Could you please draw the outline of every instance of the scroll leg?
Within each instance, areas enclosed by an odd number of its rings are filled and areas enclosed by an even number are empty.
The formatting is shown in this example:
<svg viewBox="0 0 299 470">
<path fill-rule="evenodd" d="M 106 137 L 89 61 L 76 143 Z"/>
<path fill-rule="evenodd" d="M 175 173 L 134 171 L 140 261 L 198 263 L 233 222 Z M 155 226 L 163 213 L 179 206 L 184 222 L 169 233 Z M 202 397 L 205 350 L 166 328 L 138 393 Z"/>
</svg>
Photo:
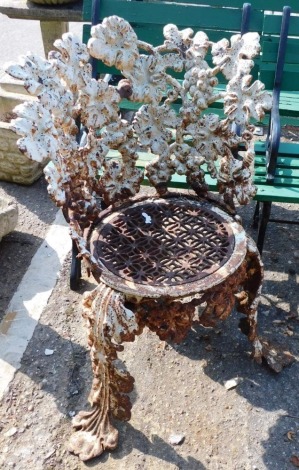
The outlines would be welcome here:
<svg viewBox="0 0 299 470">
<path fill-rule="evenodd" d="M 245 261 L 246 269 L 246 276 L 242 286 L 243 290 L 235 295 L 237 300 L 237 310 L 247 316 L 241 319 L 239 326 L 240 326 L 242 332 L 248 336 L 249 341 L 251 341 L 253 345 L 253 357 L 258 363 L 262 363 L 262 346 L 257 331 L 257 312 L 263 277 L 263 264 L 256 246 L 252 240 L 248 237 L 247 253 Z"/>
<path fill-rule="evenodd" d="M 246 266 L 246 277 L 243 286 L 243 291 L 235 294 L 237 301 L 237 310 L 247 316 L 240 321 L 240 327 L 242 332 L 247 335 L 253 346 L 253 357 L 258 363 L 262 362 L 263 357 L 266 361 L 270 368 L 279 373 L 283 367 L 293 362 L 294 358 L 289 352 L 280 350 L 279 348 L 275 348 L 265 339 L 259 337 L 257 329 L 257 312 L 263 276 L 263 264 L 257 248 L 253 241 L 248 237 L 247 255 L 245 260 Z"/>
<path fill-rule="evenodd" d="M 86 318 L 89 330 L 89 345 L 91 349 L 91 356 L 93 372 L 93 381 L 89 399 L 92 409 L 86 412 L 81 412 L 73 419 L 73 425 L 76 431 L 72 436 L 69 445 L 69 450 L 78 455 L 81 460 L 85 461 L 100 455 L 106 450 L 112 450 L 117 446 L 118 438 L 118 432 L 112 425 L 110 421 L 111 416 L 124 421 L 130 419 L 131 402 L 126 394 L 132 391 L 134 380 L 127 371 L 120 370 L 116 365 L 117 352 L 123 350 L 122 341 L 133 341 L 136 334 L 140 334 L 141 330 L 136 321 L 134 313 L 124 306 L 124 296 L 101 283 L 96 289 L 85 295 L 83 316 Z"/>
</svg>

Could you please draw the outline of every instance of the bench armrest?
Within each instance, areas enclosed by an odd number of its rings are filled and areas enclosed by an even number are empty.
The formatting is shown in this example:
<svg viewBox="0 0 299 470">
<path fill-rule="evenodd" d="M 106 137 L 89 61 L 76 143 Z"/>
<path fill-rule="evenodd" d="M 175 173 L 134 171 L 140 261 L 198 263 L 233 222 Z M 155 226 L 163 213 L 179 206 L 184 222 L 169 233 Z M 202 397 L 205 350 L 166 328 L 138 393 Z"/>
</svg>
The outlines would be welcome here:
<svg viewBox="0 0 299 470">
<path fill-rule="evenodd" d="M 279 109 L 279 100 L 284 68 L 285 57 L 287 45 L 289 26 L 290 21 L 291 9 L 289 6 L 285 6 L 283 9 L 279 44 L 273 92 L 273 105 L 271 113 L 267 141 L 267 182 L 272 183 L 274 179 L 277 161 L 278 152 L 279 148 L 281 131 Z"/>
<path fill-rule="evenodd" d="M 275 175 L 278 154 L 280 142 L 281 130 L 280 116 L 279 109 L 279 105 L 280 89 L 276 88 L 273 91 L 273 102 L 268 129 L 267 142 L 266 159 L 267 157 L 267 182 L 272 183 L 274 179 Z"/>
</svg>

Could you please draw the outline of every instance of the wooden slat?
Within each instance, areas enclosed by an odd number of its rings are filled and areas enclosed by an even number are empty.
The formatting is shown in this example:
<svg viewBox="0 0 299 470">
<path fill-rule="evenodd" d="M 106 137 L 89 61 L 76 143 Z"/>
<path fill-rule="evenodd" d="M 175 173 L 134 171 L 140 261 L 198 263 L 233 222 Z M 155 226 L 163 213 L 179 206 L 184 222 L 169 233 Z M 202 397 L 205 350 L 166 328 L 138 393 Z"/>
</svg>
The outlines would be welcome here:
<svg viewBox="0 0 299 470">
<path fill-rule="evenodd" d="M 290 91 L 299 91 L 299 68 L 297 64 L 285 64 L 282 82 L 282 90 L 289 92 Z M 274 68 L 274 64 L 268 64 L 261 64 L 260 69 L 259 78 L 265 85 L 266 89 L 272 89 L 273 87 L 275 72 Z"/>
<path fill-rule="evenodd" d="M 281 24 L 281 16 L 279 15 L 265 15 L 264 24 L 264 34 L 280 34 Z M 298 37 L 299 35 L 299 17 L 291 15 L 288 35 L 291 36 Z M 288 2 L 285 3 L 288 4 Z"/>
<path fill-rule="evenodd" d="M 234 9 L 222 8 L 220 12 L 215 13 L 215 9 L 192 4 L 172 3 L 167 3 L 159 1 L 151 2 L 141 2 L 122 0 L 101 0 L 100 13 L 99 20 L 114 14 L 122 17 L 131 23 L 145 23 L 145 18 L 148 25 L 159 25 L 163 26 L 167 23 L 174 23 L 179 27 L 193 27 L 205 29 L 215 29 L 229 31 L 238 31 L 241 23 L 242 13 L 242 9 Z M 263 18 L 262 12 L 253 10 L 250 24 L 253 29 L 262 30 Z M 85 21 L 90 21 L 91 17 L 91 1 L 84 1 L 83 17 Z"/>
<path fill-rule="evenodd" d="M 278 176 L 274 178 L 274 185 L 282 187 L 280 188 L 282 189 L 287 188 L 291 188 L 295 187 L 299 188 L 299 179 L 295 178 L 291 178 L 282 176 Z M 265 177 L 260 175 L 256 175 L 254 179 L 254 183 L 258 186 L 266 184 Z"/>
<path fill-rule="evenodd" d="M 293 97 L 292 98 L 292 93 L 295 95 L 296 91 L 291 93 L 287 92 L 284 94 L 282 90 L 280 97 L 281 96 L 279 108 L 280 108 L 281 122 L 281 126 L 288 125 L 299 126 L 299 106 L 298 95 Z M 221 99 L 216 102 L 212 104 L 203 114 L 213 113 L 218 115 L 220 118 L 224 118 L 223 107 L 223 103 Z M 137 111 L 141 105 L 138 103 L 136 103 L 125 100 L 123 100 L 120 106 L 122 109 L 133 110 Z M 269 114 L 267 113 L 261 124 L 267 125 L 269 120 Z M 175 104 L 171 106 L 178 112 L 181 104 Z M 256 125 L 260 124 L 259 123 L 252 121 Z"/>
<path fill-rule="evenodd" d="M 200 23 L 203 27 L 222 28 L 224 18 L 227 22 L 226 29 L 235 28 L 236 24 L 240 24 L 241 20 L 241 10 L 233 10 L 223 9 L 223 20 L 219 16 L 215 14 L 214 10 L 207 8 L 204 16 L 201 8 L 195 5 L 171 3 L 166 4 L 158 1 L 153 3 L 149 2 L 138 2 L 122 0 L 101 0 L 99 16 L 99 20 L 111 15 L 117 15 L 124 18 L 131 23 L 137 23 L 141 24 L 145 22 L 149 25 L 164 25 L 166 17 L 168 23 L 178 23 L 181 25 L 188 25 L 192 27 L 198 24 L 200 14 Z M 87 18 L 90 19 L 90 14 Z"/>
<path fill-rule="evenodd" d="M 261 10 L 266 10 L 281 11 L 286 4 L 290 6 L 295 13 L 295 10 L 299 11 L 298 0 L 271 0 L 271 4 L 269 6 L 268 2 L 263 2 L 260 0 L 250 0 L 250 2 L 252 9 Z M 241 0 L 177 0 L 176 4 L 177 3 L 196 4 L 210 6 L 214 8 L 221 8 L 225 7 L 234 8 L 242 8 L 244 2 Z M 150 0 L 142 0 L 145 1 L 152 1 Z"/>
<path fill-rule="evenodd" d="M 291 179 L 299 182 L 299 168 L 295 169 L 286 167 L 287 168 L 283 168 L 281 167 L 276 169 L 276 176 L 280 178 L 285 178 L 287 183 Z M 262 165 L 264 166 L 255 166 L 255 176 L 264 177 L 266 174 L 266 165 Z"/>
<path fill-rule="evenodd" d="M 248 3 L 250 3 L 252 7 L 252 14 L 254 14 L 256 10 L 264 12 L 266 10 L 268 10 L 280 12 L 286 4 L 292 8 L 292 12 L 297 13 L 299 12 L 299 5 L 298 0 L 288 0 L 287 2 L 284 0 L 271 0 L 271 2 L 266 2 L 264 3 L 259 0 L 252 0 Z M 175 3 L 185 4 L 186 5 L 195 4 L 208 6 L 212 9 L 221 9 L 221 13 L 224 7 L 240 9 L 242 8 L 244 2 L 239 0 L 179 0 Z M 91 0 L 84 0 L 83 9 L 83 18 L 85 21 L 89 21 L 91 16 Z M 151 3 L 150 1 L 146 0 L 143 2 Z M 134 0 L 131 2 L 134 3 Z"/>
<path fill-rule="evenodd" d="M 262 62 L 271 62 L 276 64 L 278 49 L 279 38 L 271 37 L 270 41 L 265 38 L 262 44 L 262 49 L 263 53 L 261 58 Z M 287 45 L 285 61 L 286 63 L 295 64 L 299 64 L 299 56 L 298 52 L 299 48 L 299 39 L 293 38 L 288 38 Z"/>
<path fill-rule="evenodd" d="M 259 185 L 257 194 L 254 199 L 263 202 L 267 201 L 287 203 L 299 203 L 299 188 L 282 188 L 278 186 L 274 185 Z"/>
<path fill-rule="evenodd" d="M 278 156 L 277 162 L 277 166 L 280 168 L 287 168 L 298 169 L 299 167 L 299 163 L 298 158 L 294 157 Z M 265 166 L 266 164 L 266 157 L 257 155 L 255 158 L 256 166 L 261 165 Z"/>
<path fill-rule="evenodd" d="M 278 176 L 289 175 L 294 175 L 294 177 L 297 177 L 298 175 L 299 164 L 293 158 L 293 160 L 288 157 L 283 158 L 285 159 L 279 159 L 276 171 Z M 264 161 L 259 160 L 259 159 L 258 155 L 256 158 L 255 165 L 256 174 L 260 175 L 265 173 L 266 165 L 266 159 L 262 160 Z"/>
<path fill-rule="evenodd" d="M 251 5 L 252 9 L 278 11 L 276 12 L 282 11 L 283 7 L 287 5 L 291 7 L 293 12 L 299 12 L 298 0 L 271 0 L 271 2 L 264 1 L 260 0 L 248 0 Z M 209 5 L 220 8 L 225 6 L 229 7 L 240 8 L 245 1 L 239 0 L 178 0 L 179 2 L 190 3 L 196 3 L 204 5 Z"/>
<path fill-rule="evenodd" d="M 295 143 L 281 142 L 279 148 L 279 153 L 280 157 L 278 158 L 283 158 L 283 156 L 287 156 L 294 155 L 298 157 L 291 160 L 295 162 L 297 159 L 299 165 L 299 144 Z"/>
<path fill-rule="evenodd" d="M 138 24 L 134 23 L 132 26 L 137 35 L 139 39 L 154 45 L 155 46 L 159 45 L 163 43 L 165 38 L 163 36 L 163 25 L 151 25 L 149 28 L 149 24 Z M 240 29 L 240 24 L 236 26 L 235 31 L 212 30 L 205 28 L 204 30 L 207 35 L 212 42 L 217 42 L 224 38 L 230 39 L 233 34 L 239 33 Z M 83 42 L 87 43 L 90 36 L 90 32 L 91 26 L 86 24 L 87 25 L 83 25 Z M 196 26 L 192 26 L 195 33 L 201 29 L 200 25 Z M 211 63 L 211 55 L 209 54 L 206 59 Z"/>
<path fill-rule="evenodd" d="M 255 170 L 254 182 L 258 189 L 258 193 L 255 199 L 263 201 L 270 200 L 274 202 L 299 202 L 299 158 L 279 157 L 279 164 L 283 165 L 277 169 L 277 175 L 274 180 L 274 184 L 272 185 L 267 184 L 266 177 L 265 162 L 265 158 L 261 157 L 257 157 L 256 160 L 257 166 Z M 169 186 L 172 187 L 182 189 L 182 188 L 187 189 L 188 187 L 185 176 L 174 174 Z M 140 168 L 144 168 L 146 164 L 153 160 L 155 156 L 148 153 L 144 152 L 139 154 L 139 158 L 136 165 Z M 209 176 L 206 172 L 205 178 L 210 190 L 213 191 L 217 191 L 217 181 Z M 108 155 L 112 158 L 119 158 L 118 152 L 114 151 L 110 151 Z M 291 166 L 296 162 L 296 170 Z M 149 184 L 146 178 L 144 184 Z M 202 168 L 206 171 L 205 167 Z M 264 166 L 259 166 L 261 164 Z"/>
</svg>

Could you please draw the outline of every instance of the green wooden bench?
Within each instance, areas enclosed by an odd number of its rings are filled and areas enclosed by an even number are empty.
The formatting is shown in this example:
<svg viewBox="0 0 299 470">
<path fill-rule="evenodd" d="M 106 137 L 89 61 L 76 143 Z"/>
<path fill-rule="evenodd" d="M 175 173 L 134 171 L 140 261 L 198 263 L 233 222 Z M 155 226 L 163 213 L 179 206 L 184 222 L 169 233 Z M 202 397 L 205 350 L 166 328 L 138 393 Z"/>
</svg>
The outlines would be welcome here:
<svg viewBox="0 0 299 470">
<path fill-rule="evenodd" d="M 162 0 L 101 0 L 98 4 L 98 11 L 94 22 L 98 23 L 104 18 L 113 14 L 123 17 L 133 25 L 139 38 L 155 45 L 161 42 L 163 37 L 162 30 L 166 22 L 174 23 L 181 29 L 188 26 L 196 30 L 203 29 L 212 41 L 216 41 L 224 37 L 230 38 L 232 34 L 240 32 L 243 12 L 243 2 L 236 0 L 225 0 L 221 2 L 217 0 L 179 0 L 179 2 L 167 3 Z M 254 0 L 250 1 L 251 9 L 248 30 L 257 32 L 261 35 L 262 54 L 260 60 L 256 60 L 257 64 L 253 76 L 261 79 L 269 90 L 273 89 L 274 78 L 276 65 L 281 24 L 281 16 L 274 14 L 269 10 L 269 5 L 262 6 L 261 1 Z M 284 73 L 281 90 L 280 105 L 280 112 L 282 125 L 286 124 L 299 125 L 299 98 L 298 61 L 299 17 L 291 16 L 290 27 L 288 45 L 287 53 L 285 58 Z M 283 6 L 287 3 L 294 13 L 299 13 L 299 4 L 294 0 L 274 0 L 271 4 L 271 10 L 282 13 Z M 83 20 L 90 23 L 92 15 L 92 0 L 84 0 L 83 7 Z M 85 24 L 84 29 L 84 43 L 90 36 L 90 24 Z M 102 64 L 98 64 L 98 73 L 109 72 L 113 72 Z M 128 109 L 137 109 L 135 104 L 126 102 L 125 104 Z"/>
<path fill-rule="evenodd" d="M 280 141 L 282 123 L 296 124 L 299 114 L 299 59 L 298 55 L 299 39 L 299 17 L 291 15 L 291 7 L 284 7 L 282 18 L 277 15 L 265 15 L 263 38 L 263 54 L 260 66 L 260 77 L 267 87 L 273 82 L 273 105 L 268 132 L 267 143 L 263 152 L 257 147 L 257 156 L 255 160 L 256 182 L 258 188 L 256 209 L 254 216 L 254 227 L 258 228 L 257 246 L 262 253 L 268 222 L 285 223 L 292 224 L 297 222 L 290 220 L 279 219 L 271 217 L 272 202 L 293 203 L 299 203 L 299 145 L 295 143 L 284 143 Z M 279 38 L 276 34 L 280 27 L 281 29 Z M 260 215 L 260 206 L 263 207 Z"/>
<path fill-rule="evenodd" d="M 93 17 L 93 24 L 97 24 L 104 18 L 111 15 L 121 16 L 131 23 L 140 39 L 155 45 L 161 43 L 163 37 L 162 32 L 165 23 L 175 23 L 179 29 L 190 27 L 196 31 L 201 30 L 205 31 L 213 42 L 225 37 L 229 38 L 235 33 L 251 31 L 257 31 L 261 37 L 262 53 L 253 72 L 254 78 L 258 78 L 265 83 L 267 89 L 273 91 L 275 104 L 271 116 L 266 116 L 264 123 L 268 125 L 272 116 L 269 128 L 268 142 L 257 141 L 255 147 L 256 152 L 255 167 L 255 183 L 258 189 L 255 199 L 257 203 L 254 219 L 254 226 L 258 226 L 257 245 L 262 253 L 268 221 L 289 222 L 271 218 L 272 202 L 299 203 L 299 144 L 280 142 L 280 131 L 282 124 L 299 125 L 299 31 L 299 17 L 290 14 L 290 8 L 283 8 L 286 0 L 272 0 L 270 12 L 269 5 L 263 6 L 261 0 L 252 0 L 249 6 L 237 0 L 181 0 L 177 2 L 125 0 L 103 0 L 92 3 L 92 0 L 84 0 L 83 9 L 83 19 L 88 22 Z M 94 75 L 115 72 L 102 64 L 93 63 Z M 178 175 L 174 175 L 172 181 L 173 187 L 186 188 L 186 182 Z M 216 103 L 207 111 L 221 114 L 221 103 Z M 299 11 L 298 1 L 292 0 L 288 2 L 294 13 Z M 88 41 L 91 25 L 84 25 L 84 42 Z M 136 109 L 136 104 L 123 100 L 124 109 Z M 146 153 L 140 157 L 140 166 L 145 165 L 150 157 Z M 210 190 L 217 190 L 215 183 L 210 177 L 208 181 Z M 283 35 L 280 34 L 283 23 Z"/>
</svg>

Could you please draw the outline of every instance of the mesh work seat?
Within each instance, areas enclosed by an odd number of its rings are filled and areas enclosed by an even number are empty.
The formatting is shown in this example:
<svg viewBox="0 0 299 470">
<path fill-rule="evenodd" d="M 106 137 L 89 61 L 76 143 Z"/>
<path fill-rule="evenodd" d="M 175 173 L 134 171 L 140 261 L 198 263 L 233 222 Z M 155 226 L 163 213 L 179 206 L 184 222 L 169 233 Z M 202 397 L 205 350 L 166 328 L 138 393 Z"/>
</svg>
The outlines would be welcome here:
<svg viewBox="0 0 299 470">
<path fill-rule="evenodd" d="M 173 194 L 169 198 L 149 200 L 144 198 L 111 211 L 103 216 L 90 236 L 90 250 L 102 270 L 101 278 L 117 289 L 126 293 L 141 294 L 145 297 L 153 297 L 153 289 L 156 294 L 178 298 L 178 291 L 183 295 L 195 293 L 216 285 L 240 266 L 246 255 L 246 234 L 241 225 L 223 211 L 202 201 Z"/>
</svg>

